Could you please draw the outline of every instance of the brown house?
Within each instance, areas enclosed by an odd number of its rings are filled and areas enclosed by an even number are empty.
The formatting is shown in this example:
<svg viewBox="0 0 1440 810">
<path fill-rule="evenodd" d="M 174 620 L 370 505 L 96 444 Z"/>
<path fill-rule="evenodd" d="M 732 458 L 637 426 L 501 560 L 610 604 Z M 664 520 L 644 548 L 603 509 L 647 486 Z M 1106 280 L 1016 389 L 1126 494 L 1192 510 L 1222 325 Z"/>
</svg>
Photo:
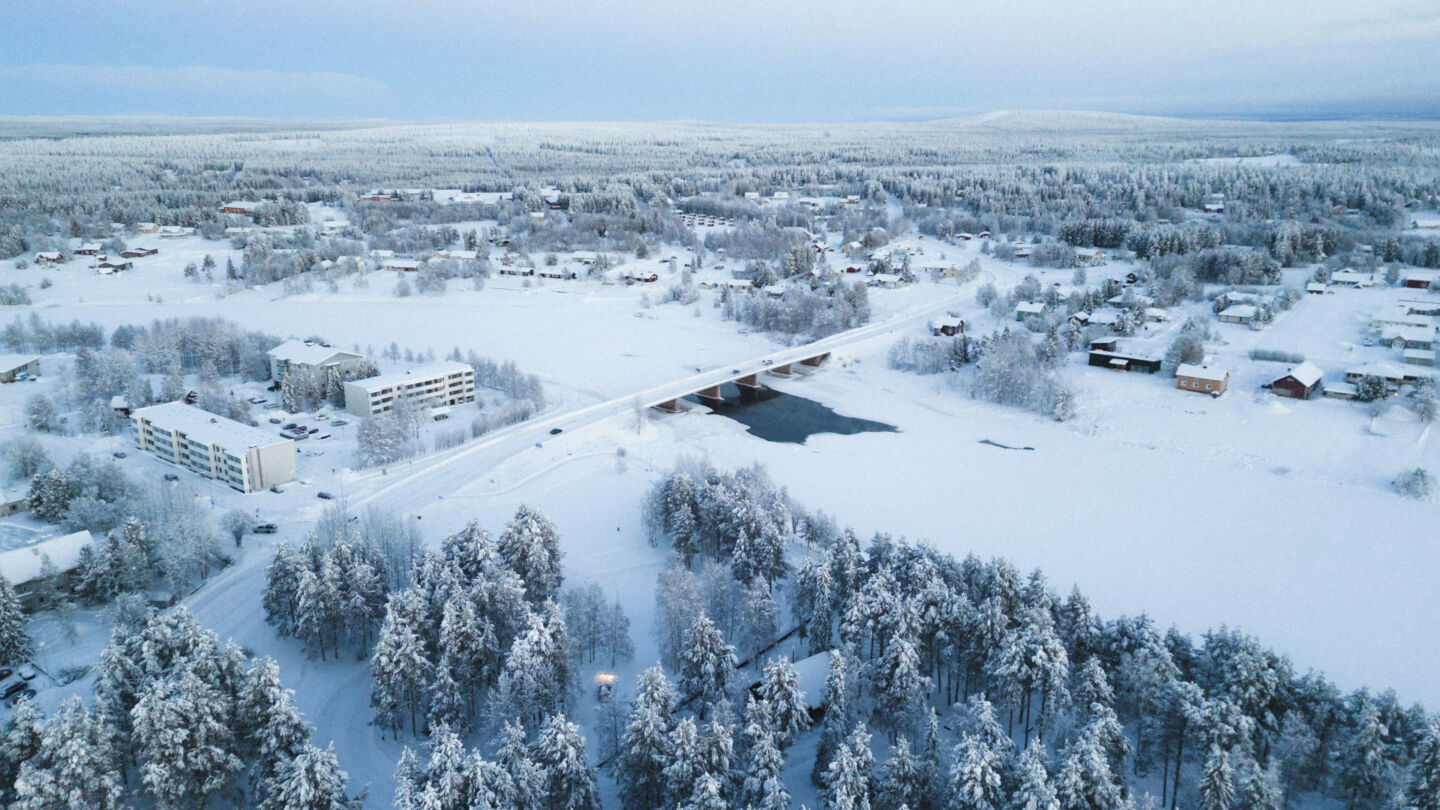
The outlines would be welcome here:
<svg viewBox="0 0 1440 810">
<path fill-rule="evenodd" d="M 1320 369 L 1313 364 L 1307 361 L 1293 368 L 1286 374 L 1273 380 L 1271 386 L 1273 392 L 1278 396 L 1302 399 L 1308 399 L 1320 389 L 1323 375 Z"/>
<path fill-rule="evenodd" d="M 1176 371 L 1178 389 L 1209 394 L 1216 397 L 1228 389 L 1228 371 L 1220 370 L 1194 364 L 1181 364 Z"/>
</svg>

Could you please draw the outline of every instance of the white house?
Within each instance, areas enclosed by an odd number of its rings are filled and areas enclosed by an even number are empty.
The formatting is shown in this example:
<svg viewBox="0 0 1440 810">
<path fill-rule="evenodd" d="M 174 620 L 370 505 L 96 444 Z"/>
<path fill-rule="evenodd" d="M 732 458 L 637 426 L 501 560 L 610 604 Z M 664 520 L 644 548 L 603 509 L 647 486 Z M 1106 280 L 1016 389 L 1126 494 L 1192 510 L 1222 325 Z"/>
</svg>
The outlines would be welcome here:
<svg viewBox="0 0 1440 810">
<path fill-rule="evenodd" d="M 68 593 L 72 588 L 72 575 L 78 565 L 82 549 L 92 544 L 91 532 L 83 531 L 46 539 L 0 553 L 0 576 L 12 584 L 23 610 L 31 612 L 48 607 L 47 594 L 51 592 Z"/>
</svg>

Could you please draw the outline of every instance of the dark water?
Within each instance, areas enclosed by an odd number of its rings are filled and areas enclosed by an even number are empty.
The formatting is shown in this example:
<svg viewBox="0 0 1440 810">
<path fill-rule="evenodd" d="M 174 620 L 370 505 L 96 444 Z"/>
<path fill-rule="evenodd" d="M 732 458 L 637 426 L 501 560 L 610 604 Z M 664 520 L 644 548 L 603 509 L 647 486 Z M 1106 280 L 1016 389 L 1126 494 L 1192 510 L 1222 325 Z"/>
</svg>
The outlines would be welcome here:
<svg viewBox="0 0 1440 810">
<path fill-rule="evenodd" d="M 845 416 L 816 401 L 763 387 L 757 390 L 743 389 L 731 382 L 720 388 L 725 401 L 719 404 L 692 396 L 686 399 L 710 407 L 717 413 L 744 424 L 750 434 L 768 441 L 803 444 L 811 435 L 826 433 L 846 435 L 868 432 L 899 432 L 895 426 L 877 421 Z"/>
</svg>

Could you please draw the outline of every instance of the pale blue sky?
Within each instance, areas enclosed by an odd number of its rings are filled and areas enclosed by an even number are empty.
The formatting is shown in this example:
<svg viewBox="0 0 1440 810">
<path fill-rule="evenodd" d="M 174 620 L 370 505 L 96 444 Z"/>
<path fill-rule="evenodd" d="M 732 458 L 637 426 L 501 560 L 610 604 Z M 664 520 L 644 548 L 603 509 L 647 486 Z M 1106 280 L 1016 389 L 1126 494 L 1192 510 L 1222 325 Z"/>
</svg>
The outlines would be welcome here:
<svg viewBox="0 0 1440 810">
<path fill-rule="evenodd" d="M 1427 0 L 1147 0 L 980 0 L 788 2 L 784 0 L 548 0 L 544 2 L 260 0 L 220 3 L 203 0 L 5 0 L 0 5 L 0 115 L 157 113 L 179 115 L 436 120 L 641 120 L 794 121 L 945 117 L 1001 109 L 1095 109 L 1138 113 L 1315 117 L 1372 115 L 1440 118 L 1440 4 Z"/>
</svg>

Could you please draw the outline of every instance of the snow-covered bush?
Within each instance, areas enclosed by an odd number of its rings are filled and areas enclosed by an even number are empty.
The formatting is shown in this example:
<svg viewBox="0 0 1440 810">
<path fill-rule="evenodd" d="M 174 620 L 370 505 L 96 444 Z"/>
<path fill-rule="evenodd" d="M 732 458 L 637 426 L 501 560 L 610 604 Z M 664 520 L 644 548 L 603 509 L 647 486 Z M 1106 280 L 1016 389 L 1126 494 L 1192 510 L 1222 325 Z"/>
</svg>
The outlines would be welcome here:
<svg viewBox="0 0 1440 810">
<path fill-rule="evenodd" d="M 1436 487 L 1435 477 L 1425 469 L 1418 467 L 1401 474 L 1394 480 L 1393 485 L 1397 492 L 1408 497 L 1420 500 L 1429 500 L 1433 497 Z"/>
</svg>

